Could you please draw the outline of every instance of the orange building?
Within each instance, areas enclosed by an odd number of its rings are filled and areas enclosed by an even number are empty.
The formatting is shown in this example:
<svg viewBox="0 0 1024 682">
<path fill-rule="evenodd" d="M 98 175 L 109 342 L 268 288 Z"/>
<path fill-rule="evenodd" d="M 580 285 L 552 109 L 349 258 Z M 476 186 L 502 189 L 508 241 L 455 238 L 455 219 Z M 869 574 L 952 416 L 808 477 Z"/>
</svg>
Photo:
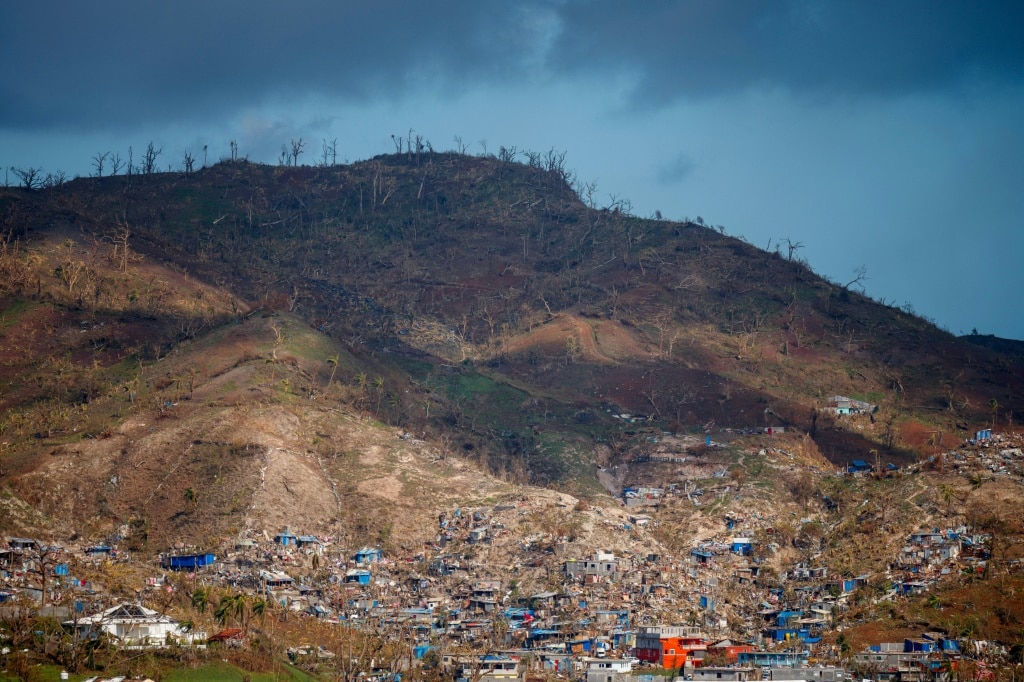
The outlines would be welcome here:
<svg viewBox="0 0 1024 682">
<path fill-rule="evenodd" d="M 685 626 L 655 626 L 653 627 L 641 627 L 636 637 L 635 654 L 638 659 L 668 669 L 680 669 L 689 664 L 697 667 L 707 652 L 709 641 L 698 628 Z"/>
</svg>

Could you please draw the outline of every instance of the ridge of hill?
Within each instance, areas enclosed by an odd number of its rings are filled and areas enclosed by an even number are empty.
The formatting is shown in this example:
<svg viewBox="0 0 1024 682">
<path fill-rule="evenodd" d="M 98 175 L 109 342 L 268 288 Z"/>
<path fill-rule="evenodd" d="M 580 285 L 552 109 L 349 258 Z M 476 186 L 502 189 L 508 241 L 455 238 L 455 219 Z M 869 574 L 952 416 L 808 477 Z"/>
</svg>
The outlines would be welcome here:
<svg viewBox="0 0 1024 682">
<path fill-rule="evenodd" d="M 662 430 L 790 426 L 810 433 L 826 457 L 838 465 L 877 450 L 883 460 L 903 465 L 940 447 L 938 434 L 1021 418 L 1022 363 L 1002 347 L 989 349 L 945 333 L 926 321 L 817 276 L 802 262 L 759 249 L 700 223 L 656 221 L 586 206 L 571 189 L 571 176 L 556 158 L 538 167 L 454 154 L 386 155 L 354 165 L 324 168 L 263 166 L 227 161 L 198 172 L 82 179 L 42 192 L 5 192 L 7 241 L 63 235 L 79 249 L 107 250 L 121 272 L 162 264 L 180 276 L 219 287 L 235 314 L 254 307 L 292 311 L 357 354 L 388 357 L 387 364 L 414 381 L 437 405 L 415 410 L 403 405 L 385 416 L 390 423 L 458 433 L 462 447 L 483 449 L 496 472 L 517 469 L 541 431 L 561 449 L 615 439 L 609 412 L 653 416 Z M 879 406 L 868 426 L 837 423 L 821 411 L 836 394 Z M 535 461 L 526 473 L 535 482 L 571 480 L 579 468 L 564 468 L 557 457 Z M 138 307 L 160 308 L 163 292 L 135 288 Z M 31 294 L 31 281 L 8 283 L 14 297 Z M 67 283 L 82 307 L 88 286 Z M 87 295 L 106 305 L 107 292 L 100 286 Z M 189 305 L 202 304 L 197 291 Z"/>
</svg>

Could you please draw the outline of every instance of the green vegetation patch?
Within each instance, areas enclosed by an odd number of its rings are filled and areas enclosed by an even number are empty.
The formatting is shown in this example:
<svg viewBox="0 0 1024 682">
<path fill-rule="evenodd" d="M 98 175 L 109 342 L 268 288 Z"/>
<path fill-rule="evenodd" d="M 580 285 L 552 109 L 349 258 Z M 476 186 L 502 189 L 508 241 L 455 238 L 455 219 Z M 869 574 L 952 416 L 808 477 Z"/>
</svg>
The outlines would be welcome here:
<svg viewBox="0 0 1024 682">
<path fill-rule="evenodd" d="M 214 192 L 191 187 L 180 187 L 169 192 L 173 198 L 180 202 L 180 209 L 179 218 L 186 221 L 190 219 L 211 223 L 232 210 L 231 204 L 221 198 Z"/>
<path fill-rule="evenodd" d="M 21 320 L 21 316 L 33 310 L 38 304 L 29 301 L 19 300 L 0 311 L 0 329 L 5 329 L 9 328 Z"/>
<path fill-rule="evenodd" d="M 278 682 L 282 680 L 294 680 L 298 682 L 305 682 L 315 679 L 307 674 L 290 665 L 280 665 L 277 670 L 265 672 L 247 672 L 235 666 L 221 662 L 206 664 L 196 668 L 185 668 L 168 671 L 163 678 L 163 682 L 242 682 L 247 679 L 253 682 Z"/>
<path fill-rule="evenodd" d="M 571 481 L 575 487 L 573 494 L 586 497 L 605 491 L 596 477 L 596 470 L 593 463 L 582 453 L 578 437 L 570 433 L 546 432 L 538 436 L 534 459 L 530 464 L 531 472 L 543 473 L 550 481 Z"/>
<path fill-rule="evenodd" d="M 536 422 L 529 407 L 531 403 L 530 394 L 522 390 L 475 372 L 456 369 L 452 371 L 439 371 L 430 376 L 428 384 L 453 404 L 453 409 L 462 412 L 472 412 L 472 419 L 480 427 L 487 430 L 512 428 Z"/>
</svg>

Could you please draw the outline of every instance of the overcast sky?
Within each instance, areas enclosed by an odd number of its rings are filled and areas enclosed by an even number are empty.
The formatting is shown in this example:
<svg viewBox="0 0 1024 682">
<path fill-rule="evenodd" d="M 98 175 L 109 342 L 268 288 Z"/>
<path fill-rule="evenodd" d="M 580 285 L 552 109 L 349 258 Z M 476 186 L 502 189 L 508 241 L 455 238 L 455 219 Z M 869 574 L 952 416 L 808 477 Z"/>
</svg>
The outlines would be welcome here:
<svg viewBox="0 0 1024 682">
<path fill-rule="evenodd" d="M 364 159 L 394 149 L 390 136 L 414 129 L 439 150 L 454 149 L 458 136 L 471 153 L 495 152 L 499 146 L 566 151 L 567 166 L 598 188 L 598 203 L 628 199 L 639 216 L 699 217 L 763 248 L 789 238 L 816 271 L 845 283 L 864 265 L 868 295 L 914 309 L 956 334 L 973 330 L 1024 340 L 1024 228 L 1024 2 L 924 0 L 693 0 L 665 1 L 557 0 L 343 0 L 178 0 L 171 2 L 57 0 L 39 3 L 0 1 L 0 165 L 88 175 L 97 152 L 138 153 L 151 141 L 164 152 L 159 162 L 180 167 L 186 150 L 211 162 L 228 155 L 230 139 L 252 160 L 276 164 L 282 145 L 297 137 L 308 141 L 302 162 L 316 164 L 323 140 L 338 139 L 338 162 Z"/>
</svg>

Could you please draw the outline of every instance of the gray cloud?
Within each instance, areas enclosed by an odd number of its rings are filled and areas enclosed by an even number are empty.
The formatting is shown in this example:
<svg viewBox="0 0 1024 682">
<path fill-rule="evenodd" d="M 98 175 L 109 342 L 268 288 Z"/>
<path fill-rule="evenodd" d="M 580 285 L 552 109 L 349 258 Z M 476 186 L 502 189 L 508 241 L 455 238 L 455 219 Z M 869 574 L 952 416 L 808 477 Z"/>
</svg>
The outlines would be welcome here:
<svg viewBox="0 0 1024 682">
<path fill-rule="evenodd" d="M 656 176 L 659 182 L 666 184 L 674 184 L 679 182 L 692 173 L 696 167 L 696 164 L 692 158 L 683 152 L 679 152 L 675 157 L 659 166 L 656 172 Z"/>
<path fill-rule="evenodd" d="M 146 3 L 133 0 L 101 0 L 85 3 L 69 0 L 55 3 L 20 3 L 5 7 L 0 30 L 0 59 L 11 67 L 0 76 L 0 127 L 70 127 L 87 128 L 145 121 L 193 120 L 316 92 L 362 99 L 401 96 L 421 83 L 443 78 L 448 84 L 473 83 L 525 72 L 541 29 L 525 5 L 446 0 L 425 3 L 367 0 L 308 0 L 291 3 L 261 0 L 187 0 L 171 3 Z"/>
<path fill-rule="evenodd" d="M 796 93 L 819 95 L 890 95 L 960 87 L 981 81 L 1021 83 L 1024 78 L 1024 41 L 1019 28 L 1024 24 L 1024 4 L 1016 2 L 934 2 L 930 0 L 869 1 L 865 0 L 780 0 L 774 3 L 757 0 L 621 3 L 610 0 L 570 0 L 563 9 L 564 32 L 551 58 L 558 69 L 628 69 L 637 77 L 636 95 L 654 103 L 684 96 L 708 95 L 754 87 L 780 87 Z"/>
<path fill-rule="evenodd" d="M 635 80 L 635 105 L 655 105 L 680 98 L 734 91 L 754 86 L 779 87 L 811 94 L 889 94 L 951 87 L 978 80 L 1020 82 L 1024 74 L 1023 3 L 902 1 L 898 2 L 783 0 L 768 3 L 757 0 L 646 0 L 640 4 L 609 0 L 525 0 L 513 3 L 483 3 L 476 0 L 436 0 L 430 3 L 369 0 L 300 0 L 291 4 L 267 0 L 183 0 L 172 3 L 146 3 L 135 0 L 60 0 L 48 3 L 7 3 L 0 27 L 0 59 L 8 66 L 0 77 L 0 128 L 99 130 L 128 124 L 199 121 L 315 93 L 359 101 L 402 98 L 421 87 L 450 93 L 482 84 L 520 83 L 585 75 L 624 74 Z"/>
</svg>

